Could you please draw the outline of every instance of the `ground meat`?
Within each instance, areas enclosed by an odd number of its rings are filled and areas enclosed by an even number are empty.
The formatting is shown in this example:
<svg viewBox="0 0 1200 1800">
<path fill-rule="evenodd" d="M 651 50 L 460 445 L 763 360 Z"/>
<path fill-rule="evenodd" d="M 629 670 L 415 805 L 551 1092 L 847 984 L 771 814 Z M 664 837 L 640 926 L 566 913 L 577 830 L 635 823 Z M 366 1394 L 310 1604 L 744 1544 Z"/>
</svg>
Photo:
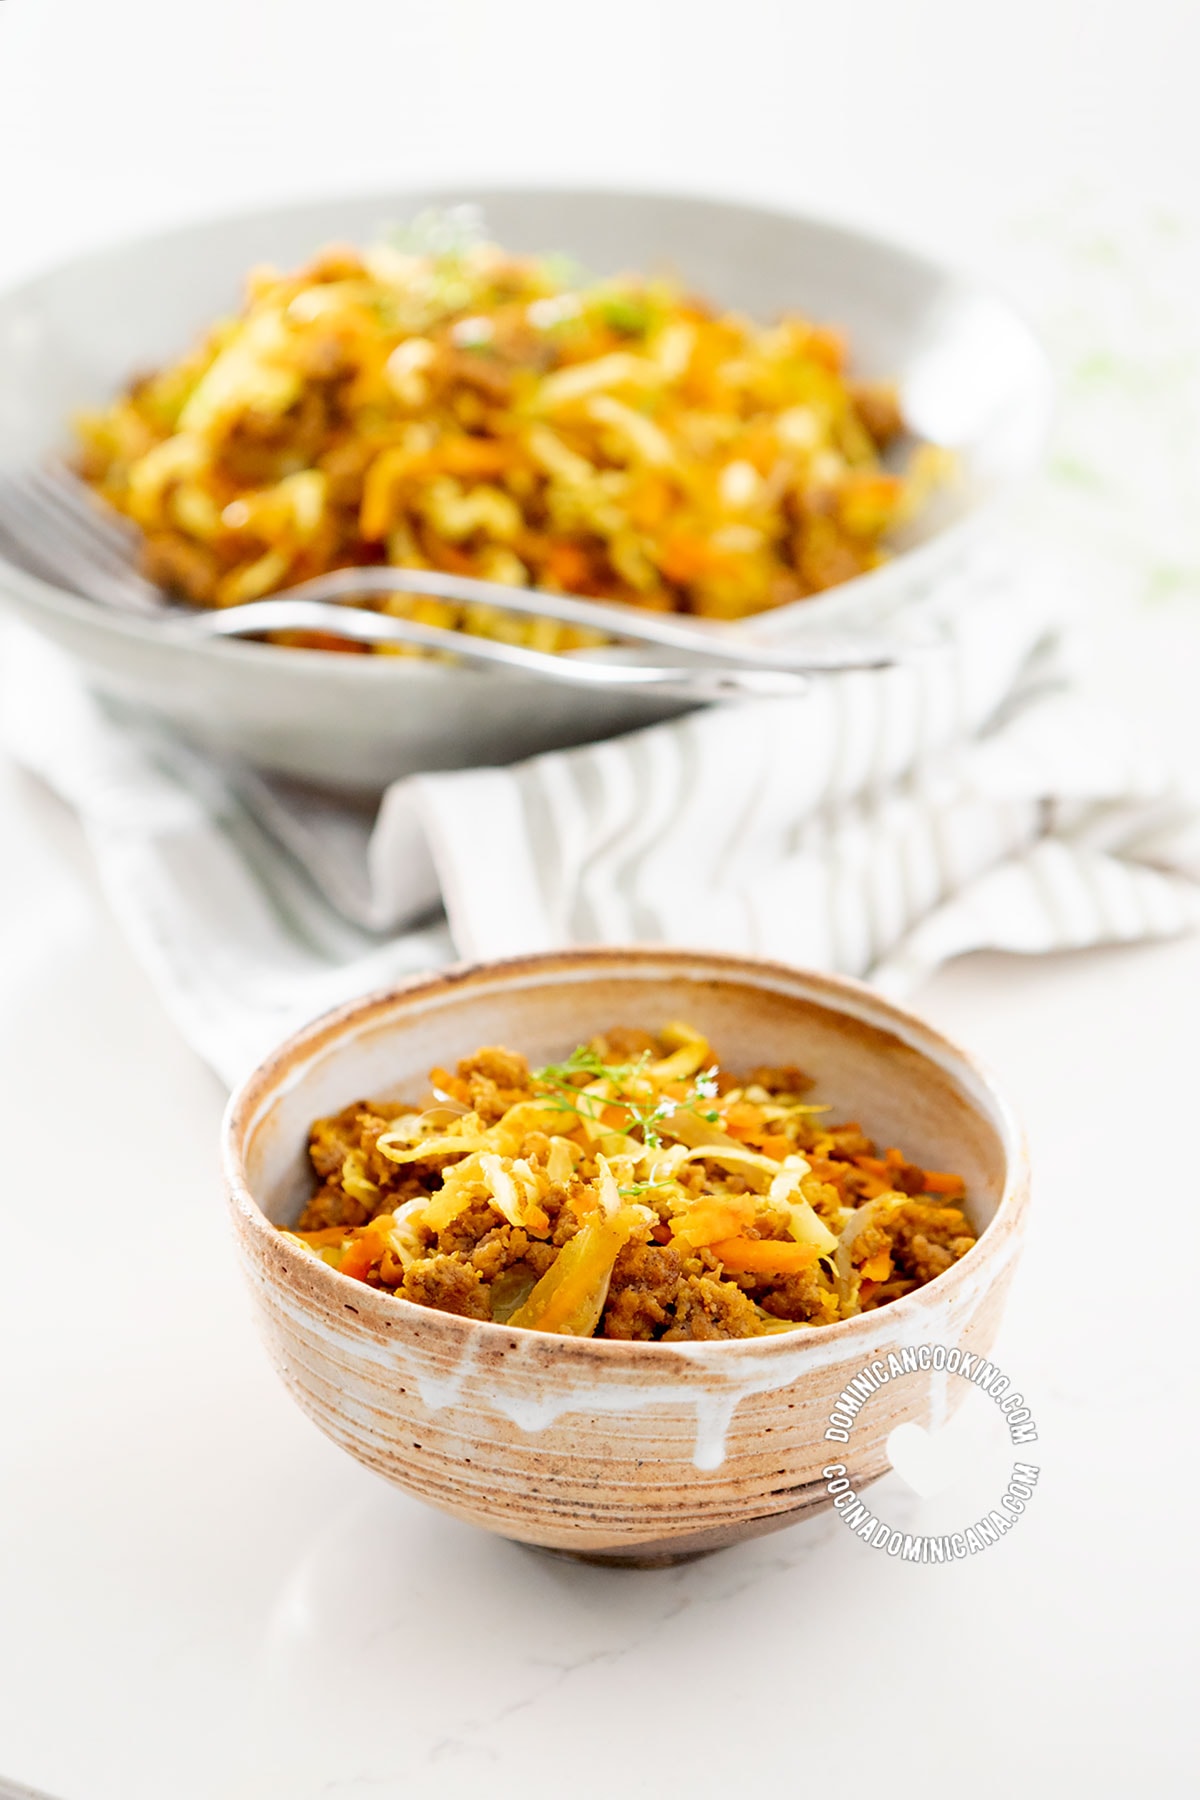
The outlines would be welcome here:
<svg viewBox="0 0 1200 1800">
<path fill-rule="evenodd" d="M 822 499 L 827 499 L 831 509 L 836 505 L 836 490 L 829 490 L 827 495 L 814 496 L 816 517 L 811 518 L 792 536 L 790 548 L 801 579 L 814 591 L 837 585 L 863 572 L 865 547 L 860 548 L 845 538 L 834 518 L 820 516 Z"/>
<path fill-rule="evenodd" d="M 464 1099 L 486 1124 L 493 1124 L 512 1106 L 529 1097 L 531 1076 L 527 1061 L 519 1054 L 500 1047 L 486 1047 L 459 1062 L 457 1072 L 460 1093 L 465 1090 Z"/>
<path fill-rule="evenodd" d="M 676 1250 L 629 1243 L 619 1253 L 613 1272 L 601 1329 L 603 1335 L 616 1339 L 649 1340 L 658 1336 L 660 1328 L 669 1321 L 681 1281 L 683 1261 Z"/>
<path fill-rule="evenodd" d="M 820 1324 L 835 1321 L 838 1315 L 837 1297 L 823 1283 L 815 1270 L 809 1269 L 787 1277 L 760 1296 L 759 1303 L 766 1312 L 776 1318 Z"/>
<path fill-rule="evenodd" d="M 459 1062 L 457 1071 L 460 1078 L 469 1080 L 472 1075 L 478 1074 L 492 1081 L 499 1087 L 528 1090 L 530 1083 L 530 1070 L 526 1057 L 503 1047 L 485 1047 Z"/>
<path fill-rule="evenodd" d="M 837 1227 L 841 1208 L 843 1203 L 837 1187 L 830 1183 L 823 1182 L 812 1186 L 807 1191 L 807 1198 L 819 1217 Z"/>
<path fill-rule="evenodd" d="M 602 1317 L 600 1334 L 611 1339 L 630 1341 L 652 1341 L 658 1337 L 662 1328 L 671 1318 L 670 1312 L 654 1294 L 627 1288 L 609 1300 Z"/>
<path fill-rule="evenodd" d="M 307 1204 L 298 1222 L 297 1229 L 305 1231 L 342 1226 L 352 1227 L 364 1224 L 371 1215 L 366 1206 L 346 1193 L 339 1187 L 329 1184 L 320 1189 Z"/>
<path fill-rule="evenodd" d="M 522 1146 L 522 1153 L 525 1159 L 535 1166 L 544 1168 L 552 1149 L 552 1141 L 548 1134 L 531 1131 L 525 1134 Z"/>
<path fill-rule="evenodd" d="M 458 382 L 480 391 L 485 398 L 506 407 L 511 403 L 514 382 L 512 373 L 494 359 L 470 352 L 451 351 L 443 353 L 443 361 L 448 381 Z"/>
<path fill-rule="evenodd" d="M 386 1113 L 364 1106 L 357 1111 L 356 1130 L 363 1157 L 363 1165 L 369 1178 L 378 1184 L 392 1189 L 416 1178 L 410 1165 L 399 1165 L 378 1149 L 378 1139 L 393 1128 L 396 1116 L 406 1108 L 389 1109 Z"/>
<path fill-rule="evenodd" d="M 211 604 L 221 572 L 217 559 L 210 550 L 175 533 L 151 533 L 142 542 L 141 571 L 154 583 L 200 604 Z"/>
<path fill-rule="evenodd" d="M 483 1279 L 489 1283 L 513 1264 L 525 1260 L 529 1247 L 529 1240 L 525 1231 L 506 1224 L 495 1228 L 479 1241 L 470 1254 L 470 1262 Z"/>
<path fill-rule="evenodd" d="M 583 1222 L 571 1192 L 552 1187 L 549 1198 L 542 1204 L 554 1223 L 551 1241 L 556 1248 L 560 1248 L 576 1235 Z M 554 1202 L 556 1196 L 560 1197 L 556 1208 Z M 588 1205 L 584 1200 L 584 1211 Z"/>
<path fill-rule="evenodd" d="M 751 1074 L 746 1085 L 757 1085 L 772 1094 L 800 1095 L 810 1090 L 814 1084 L 814 1079 L 793 1065 L 779 1066 L 764 1066 L 756 1068 Z"/>
<path fill-rule="evenodd" d="M 925 1171 L 919 1166 L 905 1163 L 893 1164 L 889 1166 L 887 1179 L 893 1188 L 910 1196 L 922 1194 L 925 1190 Z"/>
<path fill-rule="evenodd" d="M 463 1083 L 466 1102 L 486 1126 L 495 1123 L 513 1102 L 490 1078 L 475 1073 Z"/>
<path fill-rule="evenodd" d="M 759 1328 L 759 1316 L 752 1300 L 731 1282 L 723 1280 L 694 1257 L 684 1261 L 674 1248 L 634 1244 L 626 1246 L 618 1257 L 601 1326 L 602 1334 L 612 1339 L 673 1341 L 741 1337 L 754 1334 Z M 776 1316 L 806 1318 L 817 1312 L 818 1302 L 809 1301 L 810 1310 L 789 1312 L 776 1309 Z"/>
<path fill-rule="evenodd" d="M 552 1245 L 529 1238 L 524 1230 L 506 1223 L 493 1229 L 481 1240 L 470 1254 L 470 1262 L 484 1280 L 490 1283 L 508 1269 L 518 1264 L 525 1264 L 539 1277 L 555 1260 L 556 1252 Z"/>
<path fill-rule="evenodd" d="M 390 1186 L 382 1188 L 372 1208 L 372 1217 L 394 1212 L 397 1207 L 413 1199 L 430 1197 L 430 1188 L 419 1172 L 409 1166 L 395 1169 L 396 1178 Z"/>
<path fill-rule="evenodd" d="M 615 1027 L 604 1033 L 600 1042 L 602 1056 L 618 1061 L 634 1061 L 642 1055 L 656 1056 L 659 1052 L 655 1039 L 648 1033 L 634 1028 Z"/>
<path fill-rule="evenodd" d="M 317 465 L 326 477 L 329 503 L 335 506 L 358 506 L 361 502 L 365 471 L 373 456 L 370 448 L 360 442 L 344 442 L 333 446 L 321 455 Z"/>
<path fill-rule="evenodd" d="M 312 282 L 325 283 L 361 279 L 366 271 L 362 257 L 352 245 L 335 242 L 322 248 L 304 267 L 303 275 Z"/>
<path fill-rule="evenodd" d="M 883 449 L 904 431 L 904 421 L 896 391 L 891 384 L 876 382 L 850 383 L 856 411 L 864 427 L 878 449 Z"/>
<path fill-rule="evenodd" d="M 481 1239 L 487 1236 L 499 1225 L 504 1223 L 502 1213 L 486 1199 L 478 1199 L 473 1201 L 437 1233 L 437 1250 L 447 1255 L 459 1254 L 469 1256 Z"/>
<path fill-rule="evenodd" d="M 413 1262 L 406 1271 L 402 1291 L 405 1298 L 418 1304 L 467 1317 L 487 1319 L 491 1316 L 487 1288 L 477 1271 L 467 1263 L 447 1255 L 436 1255 Z"/>
<path fill-rule="evenodd" d="M 892 1256 L 897 1269 L 903 1276 L 924 1283 L 942 1273 L 969 1250 L 975 1241 L 964 1215 L 958 1208 L 910 1201 L 889 1220 L 887 1229 Z"/>
<path fill-rule="evenodd" d="M 849 1122 L 829 1127 L 827 1135 L 833 1139 L 833 1147 L 830 1154 L 833 1158 L 847 1158 L 858 1155 L 873 1155 L 875 1150 L 874 1141 L 866 1136 L 857 1122 Z"/>
<path fill-rule="evenodd" d="M 890 1220 L 885 1224 L 875 1220 L 858 1230 L 853 1240 L 851 1259 L 855 1265 L 861 1266 L 879 1254 L 893 1254 L 895 1248 L 893 1236 L 894 1222 Z"/>
<path fill-rule="evenodd" d="M 341 338 L 334 331 L 321 336 L 316 336 L 297 353 L 297 364 L 306 379 L 316 384 L 333 384 L 342 375 L 353 375 L 353 360 Z"/>
<path fill-rule="evenodd" d="M 365 1103 L 356 1102 L 333 1118 L 320 1121 L 314 1126 L 310 1135 L 309 1153 L 315 1171 L 327 1181 L 339 1177 L 347 1155 L 359 1147 L 358 1114 L 365 1109 Z"/>
<path fill-rule="evenodd" d="M 844 1165 L 846 1171 L 842 1179 L 842 1189 L 845 1196 L 845 1204 L 857 1207 L 866 1199 L 879 1192 L 880 1185 L 877 1178 L 848 1164 Z"/>
<path fill-rule="evenodd" d="M 663 1341 L 722 1339 L 755 1335 L 759 1327 L 759 1317 L 753 1304 L 736 1286 L 709 1276 L 685 1278 L 677 1293 L 673 1323 L 662 1335 Z"/>
</svg>

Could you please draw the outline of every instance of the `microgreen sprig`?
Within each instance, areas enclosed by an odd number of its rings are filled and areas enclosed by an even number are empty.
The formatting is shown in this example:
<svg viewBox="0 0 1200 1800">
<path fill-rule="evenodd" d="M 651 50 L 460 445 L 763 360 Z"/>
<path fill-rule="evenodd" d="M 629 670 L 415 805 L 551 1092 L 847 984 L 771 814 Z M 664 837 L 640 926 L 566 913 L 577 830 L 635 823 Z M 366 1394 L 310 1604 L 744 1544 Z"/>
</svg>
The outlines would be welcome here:
<svg viewBox="0 0 1200 1800">
<path fill-rule="evenodd" d="M 663 1147 L 659 1127 L 677 1111 L 696 1112 L 710 1124 L 720 1117 L 716 1110 L 700 1111 L 698 1102 L 716 1097 L 717 1089 L 717 1064 L 694 1079 L 686 1099 L 680 1102 L 668 1095 L 658 1095 L 651 1106 L 624 1091 L 644 1079 L 652 1059 L 651 1052 L 643 1052 L 634 1060 L 621 1063 L 606 1062 L 590 1044 L 579 1045 L 565 1062 L 545 1065 L 534 1074 L 535 1083 L 548 1090 L 544 1096 L 548 1109 L 572 1113 L 590 1122 L 599 1124 L 604 1106 L 615 1105 L 627 1111 L 626 1136 L 640 1130 L 643 1144 L 651 1150 Z M 616 1090 L 610 1100 L 584 1093 L 577 1079 L 581 1074 L 587 1078 L 584 1086 L 602 1078 Z"/>
</svg>

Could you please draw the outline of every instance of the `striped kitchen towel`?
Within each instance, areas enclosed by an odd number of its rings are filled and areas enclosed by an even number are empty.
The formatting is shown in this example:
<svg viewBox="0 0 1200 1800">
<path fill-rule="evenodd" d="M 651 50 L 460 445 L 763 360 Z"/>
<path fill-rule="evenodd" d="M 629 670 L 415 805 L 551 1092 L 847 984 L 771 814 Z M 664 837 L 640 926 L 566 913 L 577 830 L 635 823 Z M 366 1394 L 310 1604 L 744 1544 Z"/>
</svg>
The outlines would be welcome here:
<svg viewBox="0 0 1200 1800">
<path fill-rule="evenodd" d="M 514 767 L 425 774 L 396 783 L 372 816 L 211 761 L 184 747 L 114 721 L 52 650 L 16 631 L 6 651 L 5 731 L 11 750 L 79 810 L 116 912 L 185 1034 L 230 1081 L 289 1029 L 351 994 L 456 957 L 475 959 L 584 942 L 667 942 L 759 954 L 859 976 L 906 994 L 943 961 L 976 948 L 1037 952 L 1178 934 L 1200 917 L 1200 840 L 1196 811 L 1123 722 L 1080 696 L 1065 666 L 1053 599 L 1040 582 L 996 575 L 956 609 L 950 641 L 901 668 L 820 679 L 804 700 L 704 710 L 615 740 L 540 756 Z"/>
</svg>

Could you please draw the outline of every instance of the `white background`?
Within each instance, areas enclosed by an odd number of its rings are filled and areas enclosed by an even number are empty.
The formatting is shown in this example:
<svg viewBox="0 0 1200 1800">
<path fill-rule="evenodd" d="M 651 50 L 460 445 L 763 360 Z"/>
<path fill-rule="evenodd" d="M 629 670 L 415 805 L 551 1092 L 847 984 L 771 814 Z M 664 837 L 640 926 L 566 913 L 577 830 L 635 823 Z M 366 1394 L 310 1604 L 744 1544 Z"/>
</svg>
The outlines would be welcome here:
<svg viewBox="0 0 1200 1800">
<path fill-rule="evenodd" d="M 155 0 L 0 0 L 0 166 L 4 177 L 4 263 L 15 269 L 147 224 L 267 199 L 437 176 L 544 179 L 675 186 L 783 200 L 898 231 L 939 251 L 989 252 L 997 224 L 1082 180 L 1124 185 L 1161 205 L 1191 206 L 1196 188 L 1195 63 L 1198 18 L 1192 0 L 1013 0 L 1001 8 L 965 0 L 863 0 L 841 6 L 793 0 L 739 0 L 739 4 L 614 0 L 591 6 L 508 0 L 215 0 L 187 9 Z"/>
<path fill-rule="evenodd" d="M 976 1563 L 937 1572 L 890 1565 L 827 1519 L 675 1572 L 622 1576 L 560 1565 L 472 1533 L 395 1495 L 320 1439 L 284 1398 L 253 1339 L 226 1236 L 214 1164 L 219 1087 L 172 1031 L 97 892 L 73 822 L 24 776 L 0 764 L 0 1773 L 69 1800 L 388 1800 L 473 1794 L 598 1800 L 615 1792 L 876 1791 L 915 1796 L 1194 1791 L 1190 1624 L 1195 1615 L 1193 1308 L 1197 943 L 1026 962 L 977 957 L 944 972 L 919 999 L 928 1014 L 990 1059 L 1028 1119 L 1037 1162 L 1036 1220 L 999 1352 L 1036 1407 L 1045 1481 L 1020 1529 Z M 1090 679 L 1194 761 L 1200 606 L 1196 513 L 1200 125 L 1195 100 L 1200 10 L 1182 0 L 1054 0 L 700 4 L 331 0 L 0 0 L 0 280 L 125 232 L 266 199 L 437 178 L 660 185 L 776 200 L 872 225 L 990 273 L 1038 317 L 1060 364 L 1065 408 L 1045 518 L 1074 541 L 1094 618 Z"/>
</svg>

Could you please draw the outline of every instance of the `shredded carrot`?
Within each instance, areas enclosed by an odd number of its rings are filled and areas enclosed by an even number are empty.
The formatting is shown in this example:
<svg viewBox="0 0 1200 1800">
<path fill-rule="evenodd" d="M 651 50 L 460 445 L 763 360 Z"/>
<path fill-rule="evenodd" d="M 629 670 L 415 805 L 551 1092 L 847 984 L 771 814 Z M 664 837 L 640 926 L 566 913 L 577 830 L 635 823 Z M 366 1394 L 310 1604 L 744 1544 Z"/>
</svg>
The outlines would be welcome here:
<svg viewBox="0 0 1200 1800">
<path fill-rule="evenodd" d="M 729 1271 L 782 1276 L 803 1271 L 817 1262 L 820 1253 L 816 1246 L 785 1240 L 748 1239 L 739 1237 L 713 1243 L 708 1247 Z"/>
<path fill-rule="evenodd" d="M 866 1199 L 873 1199 L 894 1191 L 887 1180 L 863 1172 L 862 1177 L 858 1185 L 861 1196 Z"/>
<path fill-rule="evenodd" d="M 857 1155 L 852 1160 L 857 1167 L 870 1174 L 882 1179 L 887 1177 L 891 1172 L 887 1163 L 883 1160 L 875 1157 L 864 1155 Z"/>
<path fill-rule="evenodd" d="M 503 474 L 517 459 L 510 444 L 465 436 L 444 442 L 439 446 L 436 465 L 445 473 L 482 476 Z"/>
<path fill-rule="evenodd" d="M 743 1139 L 761 1133 L 766 1125 L 766 1117 L 761 1107 L 744 1102 L 737 1102 L 726 1109 L 722 1116 L 723 1125 L 732 1137 Z"/>
<path fill-rule="evenodd" d="M 767 1134 L 761 1140 L 761 1149 L 764 1154 L 777 1160 L 781 1160 L 793 1151 L 793 1146 L 790 1139 L 784 1134 Z"/>
<path fill-rule="evenodd" d="M 569 591 L 576 591 L 585 586 L 591 574 L 591 559 L 583 548 L 567 541 L 552 543 L 545 554 L 546 570 L 549 581 Z"/>
<path fill-rule="evenodd" d="M 360 1280 L 364 1280 L 370 1269 L 377 1254 L 377 1246 L 370 1237 L 365 1236 L 352 1242 L 347 1248 L 339 1264 L 339 1272 Z"/>
<path fill-rule="evenodd" d="M 883 1184 L 879 1189 L 867 1188 L 868 1197 L 875 1197 L 878 1192 L 887 1191 L 898 1170 L 912 1166 L 898 1149 L 888 1148 L 885 1159 L 859 1154 L 852 1159 L 855 1166 L 870 1176 L 878 1179 Z M 922 1192 L 960 1198 L 966 1192 L 963 1177 L 953 1173 L 922 1169 Z"/>
<path fill-rule="evenodd" d="M 689 537 L 681 533 L 668 535 L 663 543 L 658 560 L 660 568 L 669 580 L 679 583 L 688 583 L 710 571 L 718 558 L 707 540 Z"/>
<path fill-rule="evenodd" d="M 713 1244 L 716 1240 L 735 1238 L 753 1218 L 756 1210 L 755 1197 L 751 1194 L 742 1196 L 731 1195 L 721 1198 L 703 1198 L 693 1204 L 683 1216 L 674 1222 L 675 1236 L 685 1244 L 695 1247 Z"/>
<path fill-rule="evenodd" d="M 835 1161 L 813 1153 L 806 1153 L 806 1159 L 815 1178 L 823 1182 L 840 1185 L 845 1176 L 848 1166 L 845 1161 Z"/>
<path fill-rule="evenodd" d="M 961 1176 L 947 1172 L 932 1170 L 924 1170 L 925 1192 L 933 1194 L 941 1194 L 953 1197 L 962 1197 L 965 1193 L 965 1183 Z"/>
</svg>

